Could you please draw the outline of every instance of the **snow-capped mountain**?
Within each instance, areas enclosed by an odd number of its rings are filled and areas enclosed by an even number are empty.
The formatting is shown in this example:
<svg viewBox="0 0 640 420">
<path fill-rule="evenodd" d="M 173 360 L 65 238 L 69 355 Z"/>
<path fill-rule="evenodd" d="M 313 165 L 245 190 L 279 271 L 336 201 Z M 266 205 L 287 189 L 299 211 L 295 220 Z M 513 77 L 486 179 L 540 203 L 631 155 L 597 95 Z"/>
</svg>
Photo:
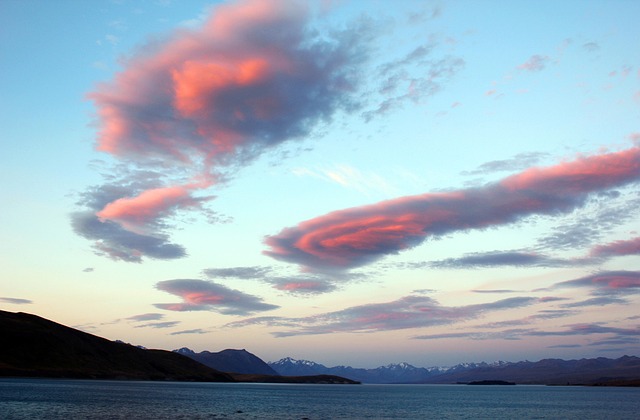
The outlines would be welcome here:
<svg viewBox="0 0 640 420">
<path fill-rule="evenodd" d="M 323 365 L 312 361 L 304 360 L 297 360 L 290 357 L 286 357 L 275 362 L 268 363 L 275 371 L 282 375 L 289 376 L 293 376 L 327 374 L 340 376 L 367 383 L 409 383 L 420 382 L 442 372 L 443 368 L 437 367 L 423 368 L 419 368 L 405 362 L 383 366 L 373 369 L 355 368 L 348 366 L 341 366 L 327 367 Z"/>
</svg>

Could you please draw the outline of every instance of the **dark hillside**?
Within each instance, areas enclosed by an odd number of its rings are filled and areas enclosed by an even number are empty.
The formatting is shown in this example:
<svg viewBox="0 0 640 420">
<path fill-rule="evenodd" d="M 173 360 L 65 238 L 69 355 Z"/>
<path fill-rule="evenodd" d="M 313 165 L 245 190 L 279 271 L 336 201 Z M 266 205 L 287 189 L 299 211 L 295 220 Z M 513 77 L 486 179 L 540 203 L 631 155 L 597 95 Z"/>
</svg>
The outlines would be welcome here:
<svg viewBox="0 0 640 420">
<path fill-rule="evenodd" d="M 207 367 L 193 360 L 178 354 L 161 350 L 145 350 L 126 344 L 112 341 L 73 329 L 31 314 L 0 311 L 0 376 L 19 376 L 69 378 L 123 379 L 150 380 L 176 380 L 230 382 L 235 381 L 229 375 Z"/>
</svg>

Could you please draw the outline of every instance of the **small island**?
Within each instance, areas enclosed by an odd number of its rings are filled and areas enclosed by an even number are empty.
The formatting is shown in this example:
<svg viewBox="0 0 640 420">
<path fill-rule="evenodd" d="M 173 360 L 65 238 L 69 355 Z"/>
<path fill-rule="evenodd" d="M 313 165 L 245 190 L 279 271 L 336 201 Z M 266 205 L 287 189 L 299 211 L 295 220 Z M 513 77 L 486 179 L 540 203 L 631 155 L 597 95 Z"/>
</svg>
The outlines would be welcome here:
<svg viewBox="0 0 640 420">
<path fill-rule="evenodd" d="M 473 381 L 466 384 L 468 385 L 517 385 L 513 382 L 511 382 L 500 380 L 483 380 L 479 381 Z"/>
</svg>

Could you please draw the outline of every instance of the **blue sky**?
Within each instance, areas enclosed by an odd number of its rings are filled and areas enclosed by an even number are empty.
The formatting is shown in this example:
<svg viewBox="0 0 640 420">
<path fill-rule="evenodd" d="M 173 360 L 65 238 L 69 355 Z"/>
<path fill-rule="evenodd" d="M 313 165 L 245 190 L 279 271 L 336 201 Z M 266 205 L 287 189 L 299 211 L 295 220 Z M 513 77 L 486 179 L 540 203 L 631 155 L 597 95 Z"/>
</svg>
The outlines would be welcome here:
<svg viewBox="0 0 640 420">
<path fill-rule="evenodd" d="M 640 65 L 637 44 L 639 4 L 631 1 L 414 2 L 340 1 L 307 2 L 105 1 L 8 1 L 0 2 L 0 86 L 1 192 L 3 196 L 0 309 L 33 313 L 111 339 L 167 350 L 186 346 L 198 351 L 243 347 L 269 361 L 289 356 L 325 363 L 370 367 L 401 361 L 423 366 L 469 361 L 636 355 L 640 331 L 639 295 Z"/>
</svg>

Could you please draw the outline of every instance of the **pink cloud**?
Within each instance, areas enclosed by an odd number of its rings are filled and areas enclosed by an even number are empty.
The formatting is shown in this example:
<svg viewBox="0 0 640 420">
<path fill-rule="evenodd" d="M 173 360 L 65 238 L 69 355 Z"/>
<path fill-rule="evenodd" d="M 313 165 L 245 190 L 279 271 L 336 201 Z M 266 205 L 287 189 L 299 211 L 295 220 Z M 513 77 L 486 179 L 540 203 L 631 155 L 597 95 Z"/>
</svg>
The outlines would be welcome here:
<svg viewBox="0 0 640 420">
<path fill-rule="evenodd" d="M 518 69 L 528 71 L 539 71 L 543 70 L 546 66 L 550 59 L 546 56 L 536 55 L 532 55 L 527 61 L 522 64 L 518 66 Z"/>
<path fill-rule="evenodd" d="M 328 282 L 324 281 L 320 281 L 308 280 L 304 281 L 286 280 L 273 280 L 273 288 L 295 294 L 312 294 L 323 293 L 334 290 L 335 286 Z"/>
<path fill-rule="evenodd" d="M 155 157 L 182 162 L 193 162 L 195 157 L 204 157 L 212 164 L 225 165 L 226 156 L 237 154 L 243 149 L 274 145 L 306 133 L 311 122 L 326 118 L 337 109 L 355 84 L 354 73 L 357 64 L 351 61 L 353 53 L 341 38 L 332 43 L 317 39 L 307 27 L 309 15 L 305 2 L 247 0 L 236 3 L 218 6 L 200 29 L 176 31 L 164 44 L 147 46 L 126 63 L 125 69 L 111 82 L 103 85 L 89 95 L 98 108 L 99 122 L 98 149 L 119 156 L 140 159 Z"/>
<path fill-rule="evenodd" d="M 615 295 L 622 291 L 629 293 L 640 292 L 640 271 L 610 271 L 599 273 L 576 279 L 560 282 L 552 285 L 550 289 L 584 287 L 594 288 L 594 295 Z"/>
<path fill-rule="evenodd" d="M 255 312 L 275 309 L 279 306 L 264 303 L 260 298 L 224 286 L 213 282 L 194 279 L 177 279 L 158 282 L 155 288 L 183 298 L 183 302 L 178 303 L 154 304 L 157 308 L 174 311 L 215 311 L 223 314 L 244 315 Z"/>
<path fill-rule="evenodd" d="M 640 148 L 633 148 L 617 152 L 585 157 L 546 168 L 532 168 L 483 187 L 440 193 L 430 193 L 399 198 L 370 205 L 337 211 L 301 223 L 266 238 L 265 243 L 271 248 L 263 253 L 277 259 L 320 270 L 353 268 L 367 264 L 386 255 L 394 254 L 417 245 L 430 238 L 452 232 L 483 228 L 509 223 L 534 214 L 554 214 L 570 211 L 582 205 L 589 194 L 624 185 L 640 180 Z"/>
<path fill-rule="evenodd" d="M 628 240 L 619 240 L 607 244 L 595 246 L 591 251 L 590 255 L 597 257 L 619 256 L 632 255 L 640 255 L 640 237 Z"/>
<path fill-rule="evenodd" d="M 153 237 L 166 237 L 159 229 L 162 220 L 180 210 L 197 208 L 209 198 L 195 198 L 195 192 L 211 187 L 220 178 L 264 152 L 285 142 L 307 136 L 318 122 L 330 120 L 335 111 L 358 108 L 353 95 L 361 79 L 359 75 L 367 59 L 372 35 L 366 23 L 354 24 L 347 30 L 318 34 L 310 25 L 311 14 L 305 1 L 244 0 L 216 6 L 200 28 L 178 30 L 161 40 L 142 46 L 125 62 L 122 70 L 110 81 L 100 85 L 87 96 L 96 105 L 97 149 L 110 154 L 133 166 L 163 173 L 163 181 L 148 188 L 137 188 L 94 209 L 98 221 L 106 224 L 98 230 L 109 236 L 99 244 L 114 258 L 129 261 L 141 261 L 140 247 L 135 248 L 119 239 L 128 237 L 108 222 L 114 222 L 122 229 L 136 233 L 143 232 Z M 84 227 L 95 222 L 81 224 L 76 222 L 74 228 L 83 236 L 96 240 L 97 230 L 83 231 Z"/>
<path fill-rule="evenodd" d="M 134 197 L 121 198 L 107 204 L 103 209 L 95 214 L 102 220 L 110 220 L 118 223 L 128 230 L 136 232 L 141 230 L 145 225 L 154 220 L 160 215 L 165 215 L 173 212 L 178 209 L 193 208 L 199 208 L 203 202 L 208 200 L 212 197 L 198 198 L 191 197 L 190 192 L 190 188 L 181 186 L 172 187 L 149 189 Z"/>
</svg>

